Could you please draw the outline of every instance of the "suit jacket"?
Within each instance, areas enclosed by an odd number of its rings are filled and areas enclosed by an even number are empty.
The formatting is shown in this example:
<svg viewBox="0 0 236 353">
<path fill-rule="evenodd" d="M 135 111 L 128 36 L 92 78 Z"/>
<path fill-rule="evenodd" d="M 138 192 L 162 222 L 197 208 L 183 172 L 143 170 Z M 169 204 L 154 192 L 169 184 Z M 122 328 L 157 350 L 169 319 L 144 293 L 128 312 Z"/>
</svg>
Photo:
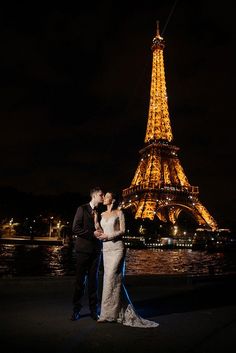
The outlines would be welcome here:
<svg viewBox="0 0 236 353">
<path fill-rule="evenodd" d="M 101 250 L 101 241 L 97 239 L 94 235 L 95 228 L 94 221 L 94 217 L 92 214 L 92 209 L 89 203 L 79 206 L 75 215 L 72 228 L 72 232 L 77 236 L 75 246 L 77 252 L 84 252 L 89 253 L 96 252 Z"/>
</svg>

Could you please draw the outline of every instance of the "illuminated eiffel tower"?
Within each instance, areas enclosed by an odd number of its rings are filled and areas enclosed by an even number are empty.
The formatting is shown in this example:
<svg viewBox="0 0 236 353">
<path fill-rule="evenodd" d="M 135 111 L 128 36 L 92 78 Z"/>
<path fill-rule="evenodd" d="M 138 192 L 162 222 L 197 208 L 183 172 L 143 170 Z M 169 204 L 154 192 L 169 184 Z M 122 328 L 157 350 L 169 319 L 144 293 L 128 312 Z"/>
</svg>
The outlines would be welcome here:
<svg viewBox="0 0 236 353">
<path fill-rule="evenodd" d="M 136 219 L 148 219 L 153 220 L 157 217 L 160 221 L 175 224 L 181 212 L 189 213 L 199 226 L 212 230 L 217 230 L 217 223 L 200 201 L 198 197 L 200 189 L 196 186 L 191 186 L 180 163 L 178 156 L 178 150 L 180 149 L 172 144 L 173 138 L 170 121 L 167 98 L 165 76 L 163 52 L 165 44 L 163 39 L 160 35 L 158 21 L 157 23 L 157 33 L 153 40 L 152 45 L 153 58 L 149 110 L 146 134 L 144 147 L 140 152 L 141 156 L 139 164 L 133 179 L 129 188 L 123 190 L 122 194 L 123 198 L 123 208 L 130 208 Z"/>
</svg>

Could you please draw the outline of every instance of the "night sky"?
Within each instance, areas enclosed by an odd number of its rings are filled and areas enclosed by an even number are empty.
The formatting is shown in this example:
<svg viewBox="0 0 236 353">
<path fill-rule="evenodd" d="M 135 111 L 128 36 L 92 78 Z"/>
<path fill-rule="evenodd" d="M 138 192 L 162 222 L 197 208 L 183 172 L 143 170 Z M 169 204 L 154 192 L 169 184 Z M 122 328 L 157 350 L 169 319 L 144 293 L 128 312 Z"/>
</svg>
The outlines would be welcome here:
<svg viewBox="0 0 236 353">
<path fill-rule="evenodd" d="M 119 191 L 129 186 L 139 161 L 139 151 L 143 146 L 148 113 L 152 58 L 151 43 L 156 31 L 156 20 L 160 20 L 160 28 L 166 43 L 164 54 L 169 109 L 175 145 L 180 147 L 179 158 L 190 183 L 200 187 L 200 200 L 217 220 L 222 219 L 234 220 L 235 210 L 235 172 L 233 172 L 235 159 L 235 33 L 235 14 L 232 0 L 218 4 L 214 1 L 176 1 L 157 1 L 146 1 L 139 5 L 134 1 L 99 1 L 76 5 L 69 2 L 53 5 L 37 2 L 20 4 L 10 3 L 0 9 L 0 34 L 1 38 L 0 63 L 1 154 L 0 187 L 10 186 L 22 191 L 38 194 L 58 194 L 66 192 L 77 192 L 87 195 L 91 186 L 99 185 L 106 190 L 111 189 Z"/>
</svg>

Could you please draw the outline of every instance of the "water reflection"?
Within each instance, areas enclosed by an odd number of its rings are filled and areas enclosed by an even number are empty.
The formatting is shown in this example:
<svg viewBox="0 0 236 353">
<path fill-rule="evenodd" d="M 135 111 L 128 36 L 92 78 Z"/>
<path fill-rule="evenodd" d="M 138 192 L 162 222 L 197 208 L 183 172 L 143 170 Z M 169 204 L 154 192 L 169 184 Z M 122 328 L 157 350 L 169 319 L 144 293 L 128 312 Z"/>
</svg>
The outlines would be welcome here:
<svg viewBox="0 0 236 353">
<path fill-rule="evenodd" d="M 126 264 L 126 274 L 131 275 L 156 274 L 161 275 L 165 274 L 170 275 L 178 275 L 185 274 L 192 275 L 221 274 L 236 273 L 236 262 L 234 252 L 225 253 L 221 252 L 215 253 L 209 253 L 205 251 L 193 251 L 189 249 L 162 250 L 160 249 L 144 249 L 140 250 L 132 249 L 127 249 Z M 18 245 L 6 244 L 0 246 L 0 277 L 7 276 L 63 276 L 75 274 L 75 262 L 76 258 L 74 248 L 67 246 Z"/>
<path fill-rule="evenodd" d="M 199 275 L 212 274 L 231 273 L 236 271 L 235 261 L 233 254 L 215 253 L 208 253 L 205 251 L 193 251 L 189 249 L 163 250 L 155 249 L 135 250 L 129 249 L 127 250 L 126 269 L 126 274 L 169 274 L 174 275 L 178 274 Z"/>
<path fill-rule="evenodd" d="M 31 245 L 16 245 L 9 244 L 0 246 L 0 276 L 36 276 L 34 275 L 43 276 L 48 276 L 46 275 L 55 276 L 74 274 L 75 256 L 73 249 L 69 247 L 53 246 Z"/>
</svg>

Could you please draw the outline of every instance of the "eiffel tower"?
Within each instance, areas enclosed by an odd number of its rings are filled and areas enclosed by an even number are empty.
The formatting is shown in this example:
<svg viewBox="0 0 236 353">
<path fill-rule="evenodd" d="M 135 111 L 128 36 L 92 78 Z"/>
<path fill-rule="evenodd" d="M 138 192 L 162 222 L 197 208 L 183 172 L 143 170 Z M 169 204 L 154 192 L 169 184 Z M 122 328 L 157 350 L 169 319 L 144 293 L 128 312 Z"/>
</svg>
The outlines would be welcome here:
<svg viewBox="0 0 236 353">
<path fill-rule="evenodd" d="M 190 184 L 181 165 L 178 155 L 179 148 L 172 144 L 173 138 L 168 107 L 163 54 L 165 43 L 159 32 L 159 22 L 157 22 L 157 32 L 152 42 L 152 46 L 153 58 L 148 119 L 144 147 L 140 150 L 141 158 L 133 179 L 130 186 L 122 191 L 123 203 L 123 208 L 130 208 L 136 219 L 146 219 L 153 220 L 157 217 L 160 221 L 175 224 L 181 212 L 185 212 L 190 215 L 196 222 L 200 226 L 210 230 L 214 230 L 218 229 L 217 223 L 200 201 L 198 197 L 199 193 L 199 188 Z"/>
</svg>

